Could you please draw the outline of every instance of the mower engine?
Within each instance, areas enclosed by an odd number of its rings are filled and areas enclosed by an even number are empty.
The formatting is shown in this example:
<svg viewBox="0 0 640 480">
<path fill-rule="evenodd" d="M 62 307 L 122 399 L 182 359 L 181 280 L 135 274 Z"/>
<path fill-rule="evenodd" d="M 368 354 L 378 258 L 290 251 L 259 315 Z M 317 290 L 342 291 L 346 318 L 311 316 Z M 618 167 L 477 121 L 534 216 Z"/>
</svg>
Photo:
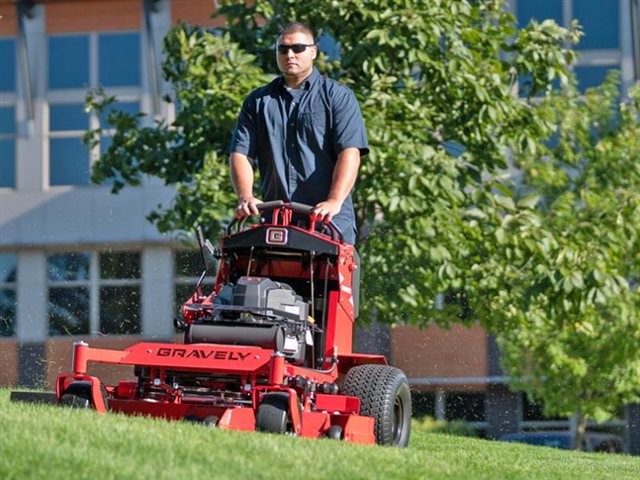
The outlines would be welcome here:
<svg viewBox="0 0 640 480">
<path fill-rule="evenodd" d="M 185 343 L 212 343 L 236 345 L 248 345 L 271 349 L 284 353 L 287 359 L 294 364 L 304 364 L 307 347 L 313 347 L 313 330 L 315 326 L 309 314 L 309 304 L 288 285 L 263 277 L 241 277 L 236 284 L 228 284 L 222 287 L 218 295 L 213 298 L 212 313 L 187 327 L 185 334 Z"/>
</svg>

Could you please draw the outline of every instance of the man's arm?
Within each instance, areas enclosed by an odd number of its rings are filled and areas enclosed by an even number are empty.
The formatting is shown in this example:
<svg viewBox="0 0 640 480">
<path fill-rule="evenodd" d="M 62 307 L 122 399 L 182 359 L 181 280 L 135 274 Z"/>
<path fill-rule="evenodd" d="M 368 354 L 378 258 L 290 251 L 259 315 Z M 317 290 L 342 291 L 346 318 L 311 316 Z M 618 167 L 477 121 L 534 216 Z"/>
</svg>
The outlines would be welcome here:
<svg viewBox="0 0 640 480">
<path fill-rule="evenodd" d="M 328 222 L 336 215 L 340 212 L 343 203 L 353 188 L 355 184 L 360 163 L 360 149 L 353 147 L 348 147 L 341 151 L 338 155 L 337 161 L 334 169 L 331 188 L 327 200 L 319 203 L 315 206 L 313 212 L 320 217 L 321 220 Z"/>
<path fill-rule="evenodd" d="M 231 181 L 238 200 L 238 204 L 235 213 L 235 217 L 239 219 L 254 215 L 259 213 L 256 206 L 260 201 L 253 196 L 254 173 L 251 160 L 247 156 L 237 152 L 232 152 L 230 156 L 230 165 Z"/>
</svg>

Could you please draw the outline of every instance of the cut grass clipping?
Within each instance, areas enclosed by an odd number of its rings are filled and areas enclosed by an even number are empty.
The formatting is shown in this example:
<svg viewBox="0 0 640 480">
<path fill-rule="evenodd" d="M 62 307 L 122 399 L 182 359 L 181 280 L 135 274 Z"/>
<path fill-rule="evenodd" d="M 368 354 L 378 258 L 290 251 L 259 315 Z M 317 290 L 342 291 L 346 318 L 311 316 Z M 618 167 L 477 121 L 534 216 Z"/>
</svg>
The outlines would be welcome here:
<svg viewBox="0 0 640 480">
<path fill-rule="evenodd" d="M 283 479 L 480 479 L 516 478 L 531 479 L 640 479 L 640 458 L 624 455 L 590 454 L 446 435 L 415 432 L 408 448 L 351 445 L 330 439 L 312 440 L 271 434 L 223 431 L 195 424 L 113 414 L 99 415 L 93 412 L 53 406 L 9 402 L 9 390 L 0 389 L 0 479 L 67 479 L 71 478 L 116 479 L 236 478 Z"/>
</svg>

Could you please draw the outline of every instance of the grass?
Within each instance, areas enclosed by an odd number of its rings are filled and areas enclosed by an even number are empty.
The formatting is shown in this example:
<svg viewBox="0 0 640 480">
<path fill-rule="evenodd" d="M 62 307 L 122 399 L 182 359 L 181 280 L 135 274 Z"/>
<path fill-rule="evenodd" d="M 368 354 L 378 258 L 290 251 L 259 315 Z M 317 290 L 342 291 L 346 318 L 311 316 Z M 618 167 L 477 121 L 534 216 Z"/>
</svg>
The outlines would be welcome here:
<svg viewBox="0 0 640 480">
<path fill-rule="evenodd" d="M 110 414 L 104 415 L 47 405 L 33 405 L 9 402 L 9 391 L 0 389 L 0 479 L 56 479 L 61 478 L 120 479 L 290 479 L 545 479 L 640 479 L 640 458 L 622 455 L 589 454 L 438 434 L 416 433 L 407 449 L 352 445 L 326 439 L 312 440 L 283 436 L 215 430 L 200 425 Z"/>
</svg>

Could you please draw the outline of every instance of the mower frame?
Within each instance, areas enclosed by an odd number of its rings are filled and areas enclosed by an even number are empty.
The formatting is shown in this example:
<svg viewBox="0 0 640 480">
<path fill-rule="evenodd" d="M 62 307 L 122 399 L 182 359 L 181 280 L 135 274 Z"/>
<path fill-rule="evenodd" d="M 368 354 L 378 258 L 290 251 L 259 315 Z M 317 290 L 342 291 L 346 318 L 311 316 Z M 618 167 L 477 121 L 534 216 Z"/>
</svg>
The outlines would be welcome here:
<svg viewBox="0 0 640 480">
<path fill-rule="evenodd" d="M 221 240 L 217 256 L 219 261 L 215 283 L 210 294 L 202 293 L 202 276 L 193 294 L 181 308 L 182 317 L 175 325 L 186 332 L 208 321 L 219 307 L 215 299 L 225 285 L 232 285 L 241 277 L 257 277 L 295 283 L 294 289 L 309 301 L 315 346 L 303 363 L 290 361 L 278 348 L 242 344 L 242 339 L 224 343 L 138 343 L 122 350 L 91 348 L 86 342 L 75 342 L 73 348 L 72 373 L 58 375 L 56 382 L 57 403 L 89 406 L 100 413 L 111 412 L 198 421 L 224 429 L 252 431 L 257 430 L 315 438 L 325 436 L 355 443 L 404 445 L 408 444 L 411 403 L 406 378 L 402 372 L 388 365 L 385 356 L 354 353 L 352 347 L 355 316 L 352 283 L 353 273 L 358 267 L 354 246 L 344 243 L 336 225 L 318 222 L 310 206 L 278 201 L 259 204 L 262 222 L 247 227 L 244 220 L 232 222 Z M 138 380 L 106 385 L 87 372 L 92 362 L 133 366 Z M 306 222 L 301 226 L 295 223 L 298 217 Z"/>
</svg>

